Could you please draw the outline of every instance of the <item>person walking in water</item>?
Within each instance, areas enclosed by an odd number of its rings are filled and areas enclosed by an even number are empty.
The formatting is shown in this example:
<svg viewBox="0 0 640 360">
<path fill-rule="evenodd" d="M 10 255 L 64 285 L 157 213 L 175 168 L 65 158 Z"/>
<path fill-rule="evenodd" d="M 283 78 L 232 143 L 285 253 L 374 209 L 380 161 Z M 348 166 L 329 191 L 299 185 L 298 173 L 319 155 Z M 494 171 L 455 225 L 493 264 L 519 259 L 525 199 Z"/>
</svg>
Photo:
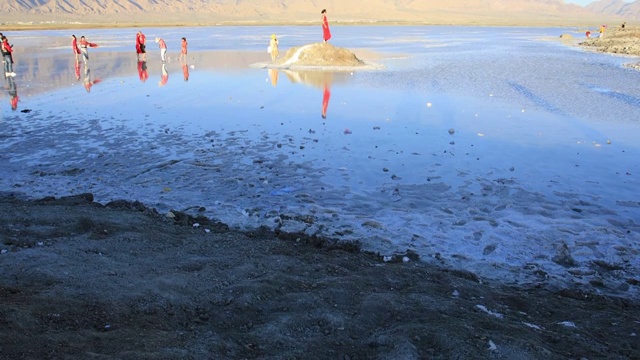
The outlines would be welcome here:
<svg viewBox="0 0 640 360">
<path fill-rule="evenodd" d="M 272 62 L 275 62 L 276 59 L 279 55 L 278 45 L 278 41 L 276 35 L 277 34 L 272 34 L 269 46 L 269 52 L 271 56 Z"/>
<path fill-rule="evenodd" d="M 326 14 L 326 9 L 321 10 L 321 17 L 323 33 L 323 40 L 325 44 L 329 39 L 331 39 L 331 33 L 329 27 L 328 20 Z"/>
<path fill-rule="evenodd" d="M 0 37 L 1 44 L 0 44 L 3 57 L 5 77 L 13 76 L 12 77 L 17 75 L 13 70 L 13 61 L 12 52 L 13 50 L 11 45 L 10 45 L 5 35 Z"/>
<path fill-rule="evenodd" d="M 158 37 L 156 37 L 155 40 L 156 43 L 158 43 L 160 49 L 161 55 L 161 59 L 164 64 L 166 61 L 166 56 L 167 48 L 166 44 L 164 40 Z"/>
<path fill-rule="evenodd" d="M 144 34 L 140 31 L 138 31 L 136 35 L 136 52 L 138 60 L 146 60 L 146 38 Z"/>
<path fill-rule="evenodd" d="M 76 64 L 80 63 L 79 62 L 79 57 L 81 53 L 80 49 L 78 46 L 78 44 L 77 39 L 75 35 L 71 35 L 72 40 L 71 45 L 72 49 L 75 59 Z"/>
<path fill-rule="evenodd" d="M 98 47 L 98 45 L 94 43 L 88 42 L 85 37 L 86 36 L 81 36 L 80 41 L 80 49 L 83 56 L 83 58 L 85 65 L 86 65 L 89 60 L 88 48 L 91 47 Z"/>
<path fill-rule="evenodd" d="M 181 51 L 180 55 L 179 60 L 181 64 L 182 64 L 184 60 L 185 65 L 187 62 L 188 45 L 187 41 L 185 37 L 182 37 L 181 42 Z"/>
</svg>

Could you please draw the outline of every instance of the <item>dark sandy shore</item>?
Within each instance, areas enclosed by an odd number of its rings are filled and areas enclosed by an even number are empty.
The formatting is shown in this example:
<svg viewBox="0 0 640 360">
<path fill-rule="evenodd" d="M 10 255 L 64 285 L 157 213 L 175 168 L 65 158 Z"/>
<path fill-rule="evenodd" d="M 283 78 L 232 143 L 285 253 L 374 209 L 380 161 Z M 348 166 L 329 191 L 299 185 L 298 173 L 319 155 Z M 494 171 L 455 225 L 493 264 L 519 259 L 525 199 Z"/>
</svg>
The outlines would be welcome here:
<svg viewBox="0 0 640 360">
<path fill-rule="evenodd" d="M 539 286 L 513 287 L 480 279 L 465 270 L 449 270 L 417 261 L 414 256 L 385 263 L 378 255 L 359 251 L 357 244 L 339 244 L 329 240 L 267 231 L 237 232 L 220 223 L 179 213 L 173 219 L 135 202 L 121 201 L 103 205 L 93 202 L 90 194 L 75 197 L 29 201 L 10 195 L 0 196 L 0 359 L 481 359 L 640 359 L 640 301 L 603 296 L 575 289 L 552 291 Z"/>
</svg>

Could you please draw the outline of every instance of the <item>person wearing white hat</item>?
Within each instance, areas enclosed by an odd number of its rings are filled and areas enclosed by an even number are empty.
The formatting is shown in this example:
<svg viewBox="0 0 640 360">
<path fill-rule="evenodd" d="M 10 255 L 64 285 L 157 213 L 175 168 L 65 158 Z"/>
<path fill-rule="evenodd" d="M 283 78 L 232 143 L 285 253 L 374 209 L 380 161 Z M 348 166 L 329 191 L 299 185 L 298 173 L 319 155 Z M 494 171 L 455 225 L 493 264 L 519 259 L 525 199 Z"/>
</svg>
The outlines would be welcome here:
<svg viewBox="0 0 640 360">
<path fill-rule="evenodd" d="M 156 37 L 155 40 L 156 43 L 158 43 L 161 53 L 161 59 L 164 64 L 166 61 L 166 56 L 167 48 L 166 44 L 164 40 L 158 37 Z"/>
</svg>

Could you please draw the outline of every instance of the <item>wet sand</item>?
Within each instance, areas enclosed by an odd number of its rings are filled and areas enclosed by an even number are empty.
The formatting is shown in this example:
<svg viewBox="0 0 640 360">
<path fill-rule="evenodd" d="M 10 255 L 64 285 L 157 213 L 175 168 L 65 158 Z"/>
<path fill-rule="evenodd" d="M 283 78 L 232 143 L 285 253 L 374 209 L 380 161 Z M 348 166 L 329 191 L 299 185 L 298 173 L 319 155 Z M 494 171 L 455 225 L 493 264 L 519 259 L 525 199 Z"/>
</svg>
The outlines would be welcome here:
<svg viewBox="0 0 640 360">
<path fill-rule="evenodd" d="M 426 359 L 476 358 L 499 359 L 532 359 L 601 358 L 632 359 L 640 357 L 637 335 L 640 324 L 640 302 L 570 289 L 550 290 L 534 286 L 507 286 L 480 278 L 469 272 L 425 264 L 410 253 L 390 259 L 359 250 L 358 244 L 261 229 L 247 232 L 232 231 L 221 223 L 175 211 L 168 217 L 137 202 L 115 201 L 104 206 L 93 202 L 91 194 L 28 201 L 6 192 L 0 199 L 0 273 L 0 317 L 0 359 L 239 359 Z"/>
</svg>

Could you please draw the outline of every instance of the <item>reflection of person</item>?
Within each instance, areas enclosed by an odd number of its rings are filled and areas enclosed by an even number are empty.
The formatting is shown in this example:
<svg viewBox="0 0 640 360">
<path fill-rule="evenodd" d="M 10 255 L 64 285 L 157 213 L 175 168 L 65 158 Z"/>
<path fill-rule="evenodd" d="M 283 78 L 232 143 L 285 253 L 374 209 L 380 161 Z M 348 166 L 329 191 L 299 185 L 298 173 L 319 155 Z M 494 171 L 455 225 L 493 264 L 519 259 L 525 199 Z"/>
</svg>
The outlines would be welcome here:
<svg viewBox="0 0 640 360">
<path fill-rule="evenodd" d="M 145 60 L 146 56 L 146 38 L 144 34 L 140 31 L 138 31 L 136 35 L 136 52 L 138 60 Z"/>
<path fill-rule="evenodd" d="M 188 81 L 189 77 L 189 66 L 185 63 L 183 64 L 182 65 L 183 77 L 184 81 Z"/>
<path fill-rule="evenodd" d="M 162 66 L 161 79 L 159 82 L 159 86 L 161 87 L 166 85 L 168 81 L 168 73 L 166 69 L 166 66 L 163 62 Z"/>
<path fill-rule="evenodd" d="M 88 42 L 85 37 L 86 36 L 81 36 L 80 41 L 80 49 L 83 56 L 83 58 L 85 65 L 86 65 L 89 59 L 88 48 L 89 47 L 98 47 L 98 45 L 94 43 Z"/>
<path fill-rule="evenodd" d="M 3 57 L 5 77 L 12 76 L 16 76 L 16 72 L 13 72 L 13 68 L 12 45 L 9 44 L 6 36 L 0 36 L 1 46 L 1 50 Z"/>
<path fill-rule="evenodd" d="M 6 77 L 5 79 L 7 83 L 6 87 L 10 98 L 10 102 L 11 108 L 14 112 L 17 108 L 17 106 L 19 99 L 17 92 L 17 87 L 16 85 L 13 77 Z"/>
<path fill-rule="evenodd" d="M 71 35 L 72 39 L 71 45 L 73 53 L 75 58 L 76 64 L 79 62 L 79 55 L 81 54 L 80 49 L 78 46 L 77 39 L 75 35 Z"/>
<path fill-rule="evenodd" d="M 182 37 L 181 42 L 181 51 L 179 59 L 182 64 L 183 59 L 184 57 L 184 61 L 186 64 L 187 58 L 187 54 L 188 50 L 187 48 L 188 44 L 186 38 L 184 37 Z"/>
<path fill-rule="evenodd" d="M 161 55 L 161 59 L 163 63 L 166 61 L 166 57 L 167 47 L 165 42 L 163 39 L 156 37 L 155 40 L 156 43 L 158 43 L 160 49 Z"/>
<path fill-rule="evenodd" d="M 324 83 L 323 97 L 322 106 L 322 118 L 326 120 L 327 113 L 330 97 L 330 89 L 328 84 Z"/>
<path fill-rule="evenodd" d="M 268 70 L 268 74 L 271 81 L 272 86 L 274 86 L 275 87 L 277 85 L 279 73 L 277 69 L 269 68 Z"/>
<path fill-rule="evenodd" d="M 326 14 L 326 9 L 321 10 L 321 15 L 323 34 L 323 41 L 326 43 L 331 37 L 328 21 Z"/>
<path fill-rule="evenodd" d="M 148 73 L 146 61 L 138 61 L 137 66 L 139 77 L 140 81 L 144 83 L 148 78 Z"/>
<path fill-rule="evenodd" d="M 271 57 L 273 63 L 279 55 L 278 45 L 278 41 L 276 35 L 272 33 L 268 50 L 271 56 Z"/>
<path fill-rule="evenodd" d="M 75 74 L 76 78 L 76 80 L 80 80 L 80 66 L 79 61 L 76 60 L 74 67 Z"/>
<path fill-rule="evenodd" d="M 91 80 L 90 69 L 88 66 L 85 66 L 85 70 L 84 85 L 86 92 L 90 92 L 92 86 L 100 82 L 101 80 L 99 79 Z"/>
</svg>

